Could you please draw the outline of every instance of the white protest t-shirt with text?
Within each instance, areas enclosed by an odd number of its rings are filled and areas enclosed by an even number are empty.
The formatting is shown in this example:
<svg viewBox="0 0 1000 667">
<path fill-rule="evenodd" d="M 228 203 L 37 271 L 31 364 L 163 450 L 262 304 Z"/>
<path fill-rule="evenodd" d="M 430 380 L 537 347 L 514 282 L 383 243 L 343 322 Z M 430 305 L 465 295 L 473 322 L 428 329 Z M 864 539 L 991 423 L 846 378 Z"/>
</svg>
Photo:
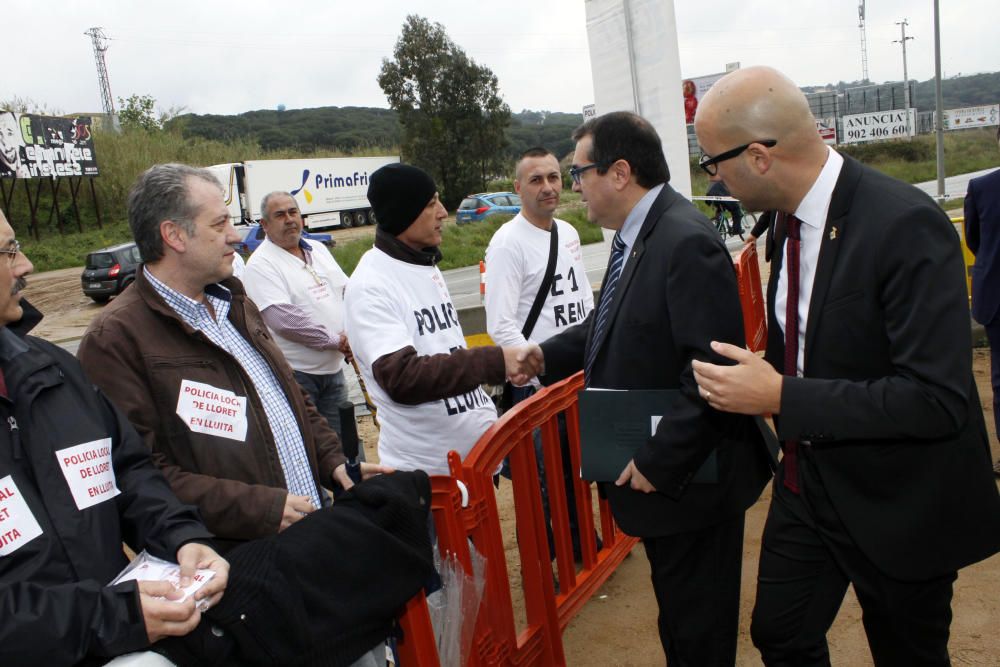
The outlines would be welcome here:
<svg viewBox="0 0 1000 667">
<path fill-rule="evenodd" d="M 522 330 L 547 268 L 551 238 L 550 232 L 540 229 L 520 214 L 497 229 L 486 251 L 486 289 L 485 304 L 488 333 L 496 345 L 515 346 L 525 343 Z M 556 219 L 554 223 L 558 230 L 558 246 L 553 280 L 529 339 L 540 343 L 567 328 L 583 322 L 594 307 L 593 292 L 587 277 L 578 233 L 569 223 Z"/>
<path fill-rule="evenodd" d="M 420 356 L 447 353 L 466 346 L 457 313 L 440 270 L 435 267 L 414 265 L 395 259 L 375 247 L 364 255 L 350 278 L 345 296 L 345 317 L 347 333 L 370 397 L 377 408 L 380 427 L 378 450 L 380 463 L 401 470 L 423 470 L 429 474 L 448 474 L 447 453 L 454 449 L 464 458 L 479 438 L 497 418 L 494 404 L 480 387 L 460 395 L 413 405 L 405 405 L 394 402 L 373 378 L 372 364 L 380 358 L 412 345 Z"/>
</svg>

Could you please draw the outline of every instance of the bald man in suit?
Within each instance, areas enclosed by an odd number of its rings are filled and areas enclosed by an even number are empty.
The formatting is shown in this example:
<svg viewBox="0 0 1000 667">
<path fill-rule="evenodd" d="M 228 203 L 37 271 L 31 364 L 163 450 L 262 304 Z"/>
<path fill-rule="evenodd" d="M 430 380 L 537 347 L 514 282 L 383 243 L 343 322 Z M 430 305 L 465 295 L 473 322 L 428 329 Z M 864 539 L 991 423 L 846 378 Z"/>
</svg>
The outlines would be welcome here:
<svg viewBox="0 0 1000 667">
<path fill-rule="evenodd" d="M 716 409 L 743 414 L 773 413 L 784 451 L 764 532 L 751 634 L 767 665 L 829 665 L 826 636 L 850 583 L 857 593 L 872 654 L 878 665 L 947 665 L 952 586 L 959 569 L 1000 551 L 1000 498 L 992 475 L 984 420 L 971 370 L 971 343 L 961 251 L 951 223 L 935 203 L 916 188 L 886 176 L 830 149 L 819 138 L 807 101 L 795 84 L 773 68 L 753 67 L 729 74 L 712 87 L 700 104 L 695 124 L 705 169 L 751 209 L 778 212 L 766 243 L 773 263 L 768 288 L 769 340 L 764 360 L 739 347 L 713 342 L 713 350 L 738 363 L 732 367 L 693 361 L 700 394 Z"/>
</svg>

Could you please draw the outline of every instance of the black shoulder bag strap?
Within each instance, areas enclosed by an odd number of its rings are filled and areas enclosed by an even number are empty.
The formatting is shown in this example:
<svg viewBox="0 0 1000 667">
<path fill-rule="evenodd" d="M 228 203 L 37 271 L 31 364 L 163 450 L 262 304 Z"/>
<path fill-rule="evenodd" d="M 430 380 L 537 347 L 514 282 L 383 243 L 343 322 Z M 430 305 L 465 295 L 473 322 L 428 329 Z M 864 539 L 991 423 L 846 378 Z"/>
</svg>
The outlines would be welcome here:
<svg viewBox="0 0 1000 667">
<path fill-rule="evenodd" d="M 553 219 L 550 232 L 550 246 L 547 267 L 542 281 L 522 330 L 522 335 L 528 340 L 537 321 L 554 277 L 558 247 L 557 223 Z"/>
<path fill-rule="evenodd" d="M 545 273 L 527 318 L 522 329 L 522 334 L 526 340 L 530 337 L 545 301 L 553 280 L 558 248 L 558 240 L 557 223 L 553 219 L 550 231 L 550 245 L 548 261 Z M 513 406 L 513 387 L 508 380 L 504 385 L 503 392 L 499 400 L 499 413 L 503 414 Z"/>
</svg>

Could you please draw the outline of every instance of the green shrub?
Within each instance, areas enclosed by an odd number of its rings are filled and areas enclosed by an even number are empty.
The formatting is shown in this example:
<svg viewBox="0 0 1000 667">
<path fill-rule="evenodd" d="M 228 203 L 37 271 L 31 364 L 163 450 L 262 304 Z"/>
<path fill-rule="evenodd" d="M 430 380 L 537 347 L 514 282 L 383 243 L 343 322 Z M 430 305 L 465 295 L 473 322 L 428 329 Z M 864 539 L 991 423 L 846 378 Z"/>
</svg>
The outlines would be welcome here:
<svg viewBox="0 0 1000 667">
<path fill-rule="evenodd" d="M 489 181 L 487 189 L 488 192 L 514 192 L 513 177 L 505 177 L 503 178 L 497 178 Z"/>
</svg>

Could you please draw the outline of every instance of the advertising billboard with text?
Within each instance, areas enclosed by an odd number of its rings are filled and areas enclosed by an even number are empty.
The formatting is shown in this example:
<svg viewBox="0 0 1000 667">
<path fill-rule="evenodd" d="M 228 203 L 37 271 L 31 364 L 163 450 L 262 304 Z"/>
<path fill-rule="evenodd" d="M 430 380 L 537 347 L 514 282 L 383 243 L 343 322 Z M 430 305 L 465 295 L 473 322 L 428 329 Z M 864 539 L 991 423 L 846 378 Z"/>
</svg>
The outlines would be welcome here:
<svg viewBox="0 0 1000 667">
<path fill-rule="evenodd" d="M 0 177 L 29 179 L 36 178 L 52 178 L 70 176 L 95 176 L 99 174 L 94 150 L 90 117 L 53 117 L 0 111 Z"/>
</svg>

